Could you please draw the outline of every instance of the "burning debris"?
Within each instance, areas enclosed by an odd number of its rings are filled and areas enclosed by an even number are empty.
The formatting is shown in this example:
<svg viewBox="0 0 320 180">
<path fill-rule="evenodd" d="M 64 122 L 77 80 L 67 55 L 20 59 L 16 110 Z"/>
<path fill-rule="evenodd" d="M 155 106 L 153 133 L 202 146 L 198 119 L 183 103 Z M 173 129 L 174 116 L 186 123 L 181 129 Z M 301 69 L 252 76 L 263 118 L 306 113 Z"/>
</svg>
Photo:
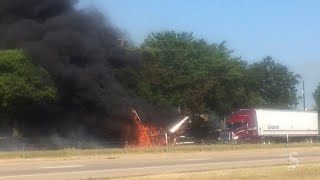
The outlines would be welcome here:
<svg viewBox="0 0 320 180">
<path fill-rule="evenodd" d="M 175 133 L 180 129 L 184 129 L 182 128 L 181 128 L 189 118 L 190 117 L 186 117 L 182 120 L 172 128 L 170 130 L 171 133 Z"/>
<path fill-rule="evenodd" d="M 168 137 L 168 132 L 163 128 L 161 127 L 144 124 L 143 123 L 135 109 L 132 109 L 133 117 L 134 124 L 136 128 L 135 133 L 135 143 L 131 143 L 130 146 L 147 147 L 152 146 L 156 146 L 167 145 L 171 138 L 174 144 L 177 136 L 182 132 L 186 125 L 185 123 L 189 117 L 186 117 L 173 126 L 174 127 L 169 130 L 169 135 Z"/>
<path fill-rule="evenodd" d="M 136 128 L 135 133 L 136 142 L 133 144 L 130 145 L 133 146 L 146 146 L 161 145 L 165 145 L 167 141 L 166 136 L 167 138 L 166 133 L 164 129 L 160 127 L 144 124 L 143 123 L 140 118 L 136 110 L 132 109 L 132 112 L 134 116 L 133 118 L 134 124 Z"/>
</svg>

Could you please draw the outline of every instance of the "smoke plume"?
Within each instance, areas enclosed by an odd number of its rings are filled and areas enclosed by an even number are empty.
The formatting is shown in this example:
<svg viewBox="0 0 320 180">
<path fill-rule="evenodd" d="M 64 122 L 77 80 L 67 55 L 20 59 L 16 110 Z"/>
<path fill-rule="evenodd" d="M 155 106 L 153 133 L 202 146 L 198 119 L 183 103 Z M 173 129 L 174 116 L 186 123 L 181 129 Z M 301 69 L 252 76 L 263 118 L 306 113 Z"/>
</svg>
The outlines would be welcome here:
<svg viewBox="0 0 320 180">
<path fill-rule="evenodd" d="M 45 68 L 53 78 L 58 90 L 58 96 L 55 103 L 35 105 L 24 115 L 24 120 L 27 127 L 36 129 L 40 133 L 41 129 L 46 133 L 64 133 L 72 130 L 76 131 L 78 127 L 84 128 L 90 133 L 103 137 L 109 137 L 118 138 L 124 126 L 131 121 L 131 116 L 130 108 L 138 106 L 138 111 L 142 112 L 143 118 L 166 124 L 173 114 L 163 110 L 164 114 L 159 111 L 158 107 L 152 106 L 138 98 L 129 97 L 123 87 L 112 75 L 112 69 L 128 65 L 139 65 L 139 56 L 136 52 L 128 51 L 120 46 L 121 32 L 117 31 L 105 17 L 95 10 L 75 10 L 74 5 L 78 2 L 74 0 L 0 0 L 0 49 L 21 48 L 25 50 L 32 62 Z"/>
</svg>

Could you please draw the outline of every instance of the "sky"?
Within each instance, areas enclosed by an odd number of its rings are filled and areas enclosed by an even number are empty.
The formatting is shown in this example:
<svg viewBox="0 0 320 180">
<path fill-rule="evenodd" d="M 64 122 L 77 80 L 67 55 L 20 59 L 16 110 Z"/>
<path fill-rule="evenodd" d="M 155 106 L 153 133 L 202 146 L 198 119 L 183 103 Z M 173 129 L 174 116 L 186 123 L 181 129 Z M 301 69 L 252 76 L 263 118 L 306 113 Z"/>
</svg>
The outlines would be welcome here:
<svg viewBox="0 0 320 180">
<path fill-rule="evenodd" d="M 314 106 L 313 93 L 320 81 L 320 45 L 320 25 L 319 21 L 320 15 L 320 0 L 224 0 L 109 0 L 80 0 L 79 8 L 94 7 L 104 14 L 112 24 L 123 31 L 134 43 L 138 44 L 142 43 L 149 33 L 167 30 L 193 32 L 197 38 L 202 38 L 211 43 L 218 43 L 226 40 L 228 48 L 234 50 L 234 56 L 240 56 L 245 60 L 252 62 L 261 60 L 264 57 L 270 55 L 278 62 L 285 65 L 292 71 L 301 75 L 305 83 L 306 107 Z M 302 83 L 297 86 L 301 96 Z"/>
</svg>

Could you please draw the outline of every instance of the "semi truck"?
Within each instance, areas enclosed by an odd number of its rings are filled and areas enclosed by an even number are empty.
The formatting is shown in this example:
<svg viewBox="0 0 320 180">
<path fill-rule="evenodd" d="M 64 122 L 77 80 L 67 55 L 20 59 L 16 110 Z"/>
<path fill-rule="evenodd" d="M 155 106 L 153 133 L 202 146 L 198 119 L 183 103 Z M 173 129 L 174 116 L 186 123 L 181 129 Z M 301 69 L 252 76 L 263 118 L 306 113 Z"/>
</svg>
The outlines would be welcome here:
<svg viewBox="0 0 320 180">
<path fill-rule="evenodd" d="M 312 143 L 319 134 L 318 127 L 318 113 L 316 112 L 297 111 L 287 110 L 263 109 L 244 109 L 233 113 L 225 119 L 225 128 L 221 132 L 220 137 L 221 141 L 226 142 L 238 143 L 247 142 L 261 142 L 264 144 L 268 143 L 269 144 L 273 141 L 283 141 L 288 142 L 292 140 L 305 140 Z"/>
</svg>

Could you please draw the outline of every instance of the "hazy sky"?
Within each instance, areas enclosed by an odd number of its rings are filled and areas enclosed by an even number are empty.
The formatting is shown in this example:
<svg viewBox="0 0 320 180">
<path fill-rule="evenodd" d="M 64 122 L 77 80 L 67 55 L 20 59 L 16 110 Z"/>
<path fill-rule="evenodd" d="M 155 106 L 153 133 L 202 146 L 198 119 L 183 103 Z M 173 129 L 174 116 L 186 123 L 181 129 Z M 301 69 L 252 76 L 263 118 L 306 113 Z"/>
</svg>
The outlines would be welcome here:
<svg viewBox="0 0 320 180">
<path fill-rule="evenodd" d="M 320 46 L 320 25 L 319 21 L 320 15 L 320 0 L 205 0 L 81 0 L 80 7 L 95 7 L 105 14 L 113 24 L 122 30 L 137 44 L 141 43 L 148 34 L 152 32 L 166 30 L 172 30 L 194 32 L 196 37 L 203 38 L 212 43 L 226 40 L 229 48 L 235 51 L 235 55 L 251 62 L 259 60 L 268 55 L 272 56 L 279 62 L 289 67 L 290 70 L 301 75 L 305 81 L 306 89 L 306 102 L 307 106 L 313 106 L 314 102 L 312 94 L 320 81 Z M 298 88 L 301 93 L 302 84 Z"/>
</svg>

